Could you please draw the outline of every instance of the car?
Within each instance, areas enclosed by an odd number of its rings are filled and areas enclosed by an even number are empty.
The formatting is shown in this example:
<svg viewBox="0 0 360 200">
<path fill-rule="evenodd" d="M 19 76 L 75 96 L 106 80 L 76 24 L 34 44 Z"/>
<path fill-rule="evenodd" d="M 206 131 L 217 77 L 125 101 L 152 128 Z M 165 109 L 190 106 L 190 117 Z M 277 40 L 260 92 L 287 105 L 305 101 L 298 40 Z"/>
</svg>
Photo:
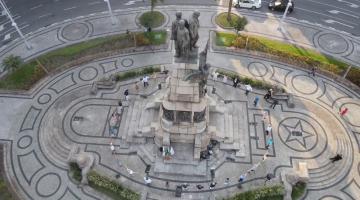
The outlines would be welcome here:
<svg viewBox="0 0 360 200">
<path fill-rule="evenodd" d="M 289 0 L 271 0 L 269 3 L 268 8 L 271 10 L 281 11 L 285 11 L 288 3 L 289 3 Z M 294 8 L 294 3 L 295 5 L 294 1 L 290 1 L 291 3 L 289 4 L 291 4 L 288 10 L 288 14 L 289 13 L 293 12 Z"/>
<path fill-rule="evenodd" d="M 247 8 L 256 9 L 261 7 L 261 0 L 235 0 L 233 4 L 235 8 Z"/>
</svg>

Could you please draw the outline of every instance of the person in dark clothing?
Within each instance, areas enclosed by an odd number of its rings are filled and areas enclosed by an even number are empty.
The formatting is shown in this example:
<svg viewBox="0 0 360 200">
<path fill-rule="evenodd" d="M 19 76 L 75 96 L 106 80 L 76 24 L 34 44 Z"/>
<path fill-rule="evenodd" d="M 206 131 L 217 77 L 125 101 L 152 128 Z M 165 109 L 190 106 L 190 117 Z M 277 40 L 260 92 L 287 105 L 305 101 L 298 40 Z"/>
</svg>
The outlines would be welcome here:
<svg viewBox="0 0 360 200">
<path fill-rule="evenodd" d="M 264 96 L 264 99 L 269 99 L 273 96 L 272 95 L 273 90 L 271 89 L 270 88 Z"/>
<path fill-rule="evenodd" d="M 341 154 L 337 154 L 333 157 L 332 157 L 328 159 L 331 160 L 332 164 L 333 163 L 337 161 L 342 160 L 342 155 Z"/>
<path fill-rule="evenodd" d="M 233 87 L 235 87 L 236 88 L 239 83 L 239 79 L 237 78 L 236 77 L 233 81 Z"/>
<path fill-rule="evenodd" d="M 315 72 L 316 74 L 317 67 L 312 67 L 310 73 L 309 71 L 309 76 L 310 74 L 313 75 L 315 78 Z"/>
</svg>

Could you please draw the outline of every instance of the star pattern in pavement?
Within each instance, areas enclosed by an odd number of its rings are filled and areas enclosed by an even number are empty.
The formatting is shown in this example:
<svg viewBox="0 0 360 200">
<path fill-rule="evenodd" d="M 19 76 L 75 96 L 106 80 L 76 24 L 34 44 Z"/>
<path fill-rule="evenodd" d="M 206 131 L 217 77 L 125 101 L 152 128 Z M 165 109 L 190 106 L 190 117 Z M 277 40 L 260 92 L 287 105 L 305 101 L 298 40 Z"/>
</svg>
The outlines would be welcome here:
<svg viewBox="0 0 360 200">
<path fill-rule="evenodd" d="M 288 135 L 286 141 L 284 142 L 287 142 L 296 141 L 306 149 L 306 138 L 314 136 L 314 134 L 307 132 L 303 129 L 302 121 L 300 119 L 296 124 L 295 126 L 283 125 L 288 131 Z M 300 132 L 303 133 L 299 136 L 293 135 L 292 133 L 296 131 L 296 132 Z"/>
</svg>

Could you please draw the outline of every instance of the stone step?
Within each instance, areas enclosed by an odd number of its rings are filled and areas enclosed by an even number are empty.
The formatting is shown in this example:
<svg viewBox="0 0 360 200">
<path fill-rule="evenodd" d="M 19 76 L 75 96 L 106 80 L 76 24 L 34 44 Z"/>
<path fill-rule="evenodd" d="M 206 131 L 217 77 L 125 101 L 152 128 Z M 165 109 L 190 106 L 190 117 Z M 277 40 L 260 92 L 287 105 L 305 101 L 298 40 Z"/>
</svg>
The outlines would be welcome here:
<svg viewBox="0 0 360 200">
<path fill-rule="evenodd" d="M 122 139 L 125 140 L 127 139 L 128 133 L 128 128 L 130 123 L 131 117 L 133 110 L 133 103 L 128 103 L 128 106 L 126 110 L 125 108 L 126 112 L 127 113 L 125 113 L 121 116 L 124 117 L 124 120 L 122 120 L 120 128 L 120 131 L 122 135 Z"/>
<path fill-rule="evenodd" d="M 138 129 L 138 121 L 142 111 L 141 112 L 142 106 L 141 108 L 142 102 L 143 101 L 138 101 L 136 100 L 133 105 L 133 108 L 131 116 L 129 116 L 131 119 L 128 126 L 127 131 L 127 140 L 128 140 L 134 136 L 137 133 Z"/>
<path fill-rule="evenodd" d="M 155 162 L 155 154 L 153 152 L 149 152 L 148 148 L 147 150 L 142 144 L 141 146 L 139 146 L 137 150 L 137 154 L 146 162 L 144 163 L 150 164 Z M 152 151 L 154 150 L 149 150 Z"/>
</svg>

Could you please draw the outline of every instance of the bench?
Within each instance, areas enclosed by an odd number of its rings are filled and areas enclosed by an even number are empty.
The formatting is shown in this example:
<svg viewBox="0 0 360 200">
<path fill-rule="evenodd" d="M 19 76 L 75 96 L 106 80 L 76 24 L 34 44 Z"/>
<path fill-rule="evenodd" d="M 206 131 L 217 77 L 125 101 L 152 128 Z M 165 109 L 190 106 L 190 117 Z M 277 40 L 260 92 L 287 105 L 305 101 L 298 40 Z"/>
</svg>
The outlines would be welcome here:
<svg viewBox="0 0 360 200">
<path fill-rule="evenodd" d="M 280 94 L 277 94 L 273 95 L 273 99 L 285 101 L 286 102 L 288 107 L 290 108 L 294 108 L 295 107 L 293 94 L 289 93 L 284 93 Z"/>
</svg>

